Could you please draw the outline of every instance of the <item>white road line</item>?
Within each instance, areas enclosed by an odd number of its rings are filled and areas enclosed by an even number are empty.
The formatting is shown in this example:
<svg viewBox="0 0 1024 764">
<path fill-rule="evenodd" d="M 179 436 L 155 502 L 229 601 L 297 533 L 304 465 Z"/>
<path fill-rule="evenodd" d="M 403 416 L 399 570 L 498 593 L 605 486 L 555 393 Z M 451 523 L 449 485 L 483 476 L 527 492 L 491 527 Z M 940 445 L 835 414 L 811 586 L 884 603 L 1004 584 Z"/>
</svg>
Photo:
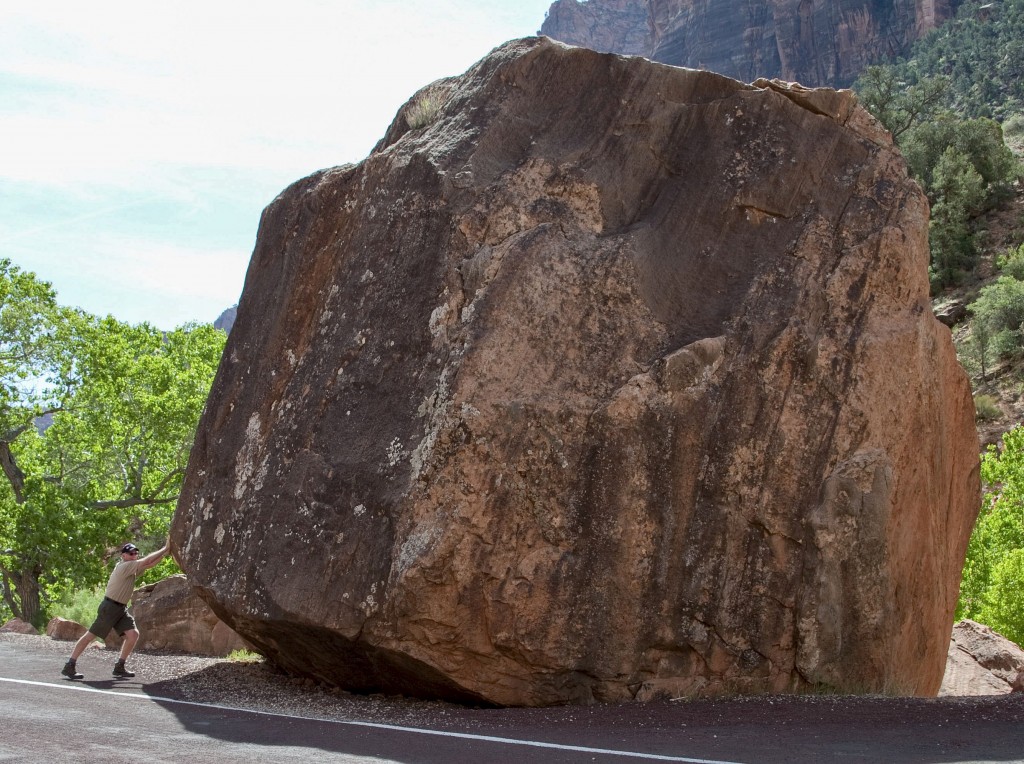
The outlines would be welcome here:
<svg viewBox="0 0 1024 764">
<path fill-rule="evenodd" d="M 0 677 L 0 682 L 96 693 L 163 703 L 168 703 L 219 710 L 319 722 L 462 739 L 503 744 L 636 758 L 661 761 L 681 762 L 685 764 L 740 764 L 736 762 L 695 758 L 560 744 L 537 741 L 429 729 L 353 720 L 339 720 L 262 711 L 215 704 L 202 703 L 137 693 L 106 690 L 74 684 L 60 684 Z"/>
</svg>

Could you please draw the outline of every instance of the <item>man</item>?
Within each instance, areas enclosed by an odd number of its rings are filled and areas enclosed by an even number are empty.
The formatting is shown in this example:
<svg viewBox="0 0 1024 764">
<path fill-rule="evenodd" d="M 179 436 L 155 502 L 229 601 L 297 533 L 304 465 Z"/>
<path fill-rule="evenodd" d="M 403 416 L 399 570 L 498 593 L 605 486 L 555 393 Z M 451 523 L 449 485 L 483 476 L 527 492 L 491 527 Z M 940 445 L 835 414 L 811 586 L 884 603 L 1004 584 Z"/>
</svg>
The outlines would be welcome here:
<svg viewBox="0 0 1024 764">
<path fill-rule="evenodd" d="M 89 629 L 77 642 L 68 661 L 62 670 L 62 675 L 71 679 L 81 679 L 85 676 L 76 671 L 76 660 L 94 639 L 105 639 L 111 628 L 116 629 L 123 639 L 119 657 L 113 669 L 113 676 L 120 678 L 130 678 L 136 675 L 124 666 L 140 636 L 133 618 L 128 612 L 128 603 L 133 595 L 137 576 L 159 563 L 170 552 L 168 542 L 162 548 L 140 559 L 138 547 L 128 542 L 121 549 L 121 560 L 111 573 L 105 592 L 105 596 L 98 609 L 97 618 Z"/>
</svg>

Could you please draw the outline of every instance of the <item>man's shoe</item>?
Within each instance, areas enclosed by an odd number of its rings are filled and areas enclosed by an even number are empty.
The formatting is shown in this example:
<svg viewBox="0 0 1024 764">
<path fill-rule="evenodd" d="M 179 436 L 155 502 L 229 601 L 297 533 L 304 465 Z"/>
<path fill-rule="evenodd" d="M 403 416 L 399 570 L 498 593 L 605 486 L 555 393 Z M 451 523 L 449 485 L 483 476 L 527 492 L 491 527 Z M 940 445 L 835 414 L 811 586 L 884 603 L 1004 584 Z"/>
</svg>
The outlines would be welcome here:
<svg viewBox="0 0 1024 764">
<path fill-rule="evenodd" d="M 61 674 L 67 678 L 76 680 L 85 678 L 83 674 L 77 672 L 75 662 L 69 660 L 62 669 Z"/>
<path fill-rule="evenodd" d="M 135 676 L 135 673 L 128 670 L 122 660 L 115 663 L 113 671 L 113 676 L 121 678 L 130 678 Z"/>
</svg>

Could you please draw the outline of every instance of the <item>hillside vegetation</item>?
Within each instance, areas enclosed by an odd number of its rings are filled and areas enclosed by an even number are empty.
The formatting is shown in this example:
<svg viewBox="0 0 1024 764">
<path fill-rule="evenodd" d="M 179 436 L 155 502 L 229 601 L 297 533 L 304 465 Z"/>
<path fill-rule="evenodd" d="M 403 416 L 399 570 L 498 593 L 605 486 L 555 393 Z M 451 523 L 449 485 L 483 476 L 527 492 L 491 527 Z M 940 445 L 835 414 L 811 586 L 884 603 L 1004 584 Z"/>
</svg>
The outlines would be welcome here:
<svg viewBox="0 0 1024 764">
<path fill-rule="evenodd" d="M 1017 428 L 1024 410 L 1024 196 L 1021 158 L 1024 153 L 1024 0 L 1005 0 L 999 3 L 965 2 L 956 18 L 917 43 L 909 59 L 868 68 L 854 86 L 863 104 L 889 128 L 931 203 L 930 244 L 930 276 L 937 314 L 952 327 L 959 357 L 972 379 L 982 444 L 983 499 L 979 519 L 969 545 L 957 616 L 981 621 L 1018 643 L 1024 643 L 1024 428 Z"/>
</svg>

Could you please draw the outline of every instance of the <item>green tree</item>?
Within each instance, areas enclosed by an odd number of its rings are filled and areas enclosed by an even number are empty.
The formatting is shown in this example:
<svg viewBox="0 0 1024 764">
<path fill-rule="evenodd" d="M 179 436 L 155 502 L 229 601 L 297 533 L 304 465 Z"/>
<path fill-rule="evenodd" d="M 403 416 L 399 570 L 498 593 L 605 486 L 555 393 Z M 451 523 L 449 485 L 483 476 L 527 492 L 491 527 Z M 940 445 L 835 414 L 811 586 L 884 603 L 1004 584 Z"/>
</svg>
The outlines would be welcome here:
<svg viewBox="0 0 1024 764">
<path fill-rule="evenodd" d="M 925 67 L 918 59 L 893 65 L 868 67 L 854 85 L 861 103 L 889 129 L 906 159 L 911 175 L 920 182 L 929 198 L 932 213 L 929 231 L 930 275 L 933 291 L 957 283 L 963 274 L 975 266 L 974 220 L 1012 194 L 1013 184 L 1020 172 L 1020 165 L 1004 141 L 1001 127 L 995 120 L 981 117 L 965 119 L 948 108 L 954 100 L 948 89 L 949 80 L 937 61 L 930 61 Z M 987 78 L 981 84 L 999 91 Z"/>
<path fill-rule="evenodd" d="M 58 384 L 52 384 L 47 397 L 51 419 L 46 427 L 23 427 L 6 443 L 12 468 L 0 494 L 0 565 L 3 599 L 11 613 L 40 626 L 48 604 L 75 589 L 101 583 L 111 546 L 127 539 L 162 544 L 178 494 L 196 426 L 224 344 L 225 334 L 207 325 L 190 325 L 165 333 L 145 324 L 131 326 L 109 318 L 102 319 L 65 312 L 53 320 L 46 336 L 59 345 Z M 34 412 L 32 399 L 42 393 L 13 383 L 9 389 L 23 396 L 10 405 L 11 411 Z M 14 363 L 10 374 L 17 379 L 39 379 L 38 369 L 28 372 Z M 22 304 L 23 314 L 35 319 L 42 309 Z"/>
<path fill-rule="evenodd" d="M 990 585 L 985 593 L 983 604 L 979 614 L 979 620 L 1012 641 L 1024 645 L 1024 548 L 1017 548 L 1009 551 L 997 561 L 991 572 Z"/>
<path fill-rule="evenodd" d="M 875 65 L 868 67 L 860 76 L 853 87 L 864 107 L 883 123 L 896 140 L 907 131 L 931 119 L 943 105 L 948 87 L 948 80 L 941 76 L 920 78 L 912 68 L 906 65 Z"/>
<path fill-rule="evenodd" d="M 970 333 L 966 338 L 957 341 L 957 353 L 962 365 L 972 374 L 980 374 L 982 382 L 986 381 L 991 357 L 992 335 L 989 325 L 975 317 L 970 323 Z"/>
<path fill-rule="evenodd" d="M 1011 356 L 1020 350 L 1024 336 L 1021 329 L 1024 324 L 1024 283 L 1010 276 L 1000 276 L 995 282 L 983 288 L 978 298 L 968 307 L 975 317 L 972 323 L 972 332 L 977 328 L 991 337 L 990 346 L 995 354 L 1004 357 Z"/>
<path fill-rule="evenodd" d="M 960 5 L 957 16 L 917 42 L 907 64 L 924 76 L 943 75 L 950 81 L 947 99 L 950 107 L 965 117 L 993 116 L 1001 118 L 1020 110 L 1024 102 L 1024 0 L 1007 0 L 994 4 L 981 0 L 969 0 Z"/>
<path fill-rule="evenodd" d="M 916 125 L 901 138 L 899 145 L 908 162 L 912 175 L 919 180 L 933 202 L 943 197 L 944 184 L 949 182 L 951 171 L 950 162 L 955 162 L 957 171 L 966 159 L 980 177 L 982 186 L 971 213 L 975 215 L 997 203 L 1011 193 L 1019 168 L 1016 158 L 1004 141 L 1001 127 L 996 121 L 982 118 L 965 120 L 946 114 L 936 119 Z M 935 176 L 940 169 L 946 171 L 939 177 Z"/>
<path fill-rule="evenodd" d="M 7 259 L 0 259 L 0 460 L 7 490 L 0 492 L 0 582 L 4 602 L 14 615 L 23 615 L 22 601 L 26 603 L 30 613 L 36 608 L 38 598 L 34 593 L 33 582 L 41 571 L 34 565 L 3 565 L 18 553 L 12 547 L 14 516 L 27 499 L 26 475 L 16 459 L 12 447 L 18 440 L 31 441 L 36 422 L 57 412 L 73 383 L 73 364 L 69 346 L 69 328 L 75 324 L 78 315 L 60 308 L 51 286 L 14 265 Z"/>
<path fill-rule="evenodd" d="M 979 518 L 969 543 L 957 611 L 957 618 L 971 618 L 987 624 L 1009 638 L 1019 642 L 1024 641 L 1024 612 L 1021 594 L 1024 590 L 1024 474 L 1024 428 L 1017 427 L 1004 435 L 1002 448 L 990 447 L 982 459 L 981 472 L 985 492 Z"/>
<path fill-rule="evenodd" d="M 941 154 L 932 170 L 931 193 L 933 200 L 929 230 L 929 237 L 933 286 L 938 288 L 958 282 L 960 274 L 973 268 L 976 256 L 976 249 L 970 221 L 984 208 L 986 192 L 984 180 L 966 155 L 951 146 Z"/>
</svg>

